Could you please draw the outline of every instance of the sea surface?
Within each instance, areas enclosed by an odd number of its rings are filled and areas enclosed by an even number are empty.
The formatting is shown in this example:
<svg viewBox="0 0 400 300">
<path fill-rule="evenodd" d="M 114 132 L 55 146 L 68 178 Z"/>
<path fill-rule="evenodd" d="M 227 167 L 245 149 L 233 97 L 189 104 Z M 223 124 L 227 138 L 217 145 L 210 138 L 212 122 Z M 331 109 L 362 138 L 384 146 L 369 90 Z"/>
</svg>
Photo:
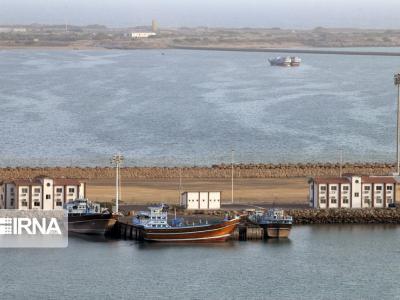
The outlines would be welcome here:
<svg viewBox="0 0 400 300">
<path fill-rule="evenodd" d="M 351 162 L 365 161 L 392 162 L 395 158 L 396 91 L 392 75 L 400 70 L 400 57 L 358 56 L 302 54 L 303 64 L 298 68 L 270 67 L 267 60 L 273 53 L 172 50 L 135 50 L 131 51 L 109 50 L 84 51 L 62 50 L 0 50 L 0 166 L 34 166 L 38 165 L 63 166 L 75 165 L 92 166 L 108 166 L 110 155 L 119 152 L 125 155 L 125 165 L 206 165 L 230 161 L 231 148 L 235 150 L 235 160 L 246 163 L 257 162 L 318 162 L 339 161 L 339 149 L 343 149 L 344 160 Z M 392 48 L 384 51 L 395 51 L 400 49 Z"/>
<path fill-rule="evenodd" d="M 0 299 L 400 299 L 400 286 L 398 282 L 400 275 L 400 227 L 383 225 L 315 225 L 311 226 L 294 226 L 289 240 L 277 240 L 194 245 L 169 245 L 73 237 L 69 239 L 69 247 L 65 249 L 0 249 Z"/>
</svg>

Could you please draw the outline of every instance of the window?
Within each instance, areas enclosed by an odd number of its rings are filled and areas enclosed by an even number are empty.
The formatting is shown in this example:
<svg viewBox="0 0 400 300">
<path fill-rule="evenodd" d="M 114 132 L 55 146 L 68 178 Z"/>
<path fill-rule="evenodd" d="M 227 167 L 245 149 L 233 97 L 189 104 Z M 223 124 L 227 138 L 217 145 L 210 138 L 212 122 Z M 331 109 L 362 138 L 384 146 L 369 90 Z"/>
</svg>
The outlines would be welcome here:
<svg viewBox="0 0 400 300">
<path fill-rule="evenodd" d="M 27 202 L 26 201 L 22 201 L 21 205 L 24 207 L 27 207 Z"/>
<path fill-rule="evenodd" d="M 58 193 L 62 193 L 63 189 L 61 188 L 57 188 L 56 191 Z"/>
<path fill-rule="evenodd" d="M 323 191 L 327 190 L 326 189 L 326 186 L 320 186 L 320 190 Z"/>
<path fill-rule="evenodd" d="M 320 201 L 321 204 L 325 204 L 326 203 L 326 199 L 325 198 L 321 198 Z"/>
<path fill-rule="evenodd" d="M 46 184 L 48 188 L 49 187 L 52 185 L 49 183 Z"/>
<path fill-rule="evenodd" d="M 333 191 L 336 191 L 337 190 L 337 186 L 332 186 L 329 188 Z"/>
<path fill-rule="evenodd" d="M 75 188 L 69 188 L 69 193 L 74 193 L 75 192 Z"/>
<path fill-rule="evenodd" d="M 359 180 L 355 180 L 355 183 L 358 184 L 359 182 Z"/>
<path fill-rule="evenodd" d="M 26 188 L 22 188 L 21 191 L 21 193 L 25 193 L 24 194 L 28 193 L 28 189 Z"/>
<path fill-rule="evenodd" d="M 332 204 L 336 204 L 337 202 L 336 198 L 332 197 L 330 200 Z"/>
<path fill-rule="evenodd" d="M 41 191 L 41 189 L 39 188 L 35 188 L 34 191 L 34 193 L 40 193 Z"/>
<path fill-rule="evenodd" d="M 12 193 L 14 192 L 14 188 L 12 186 L 10 189 L 11 194 Z"/>
<path fill-rule="evenodd" d="M 348 204 L 349 202 L 348 198 L 346 197 L 344 198 L 343 199 L 343 204 Z"/>
<path fill-rule="evenodd" d="M 376 201 L 377 204 L 381 204 L 382 202 L 382 198 L 381 197 L 377 197 L 376 200 Z"/>
<path fill-rule="evenodd" d="M 354 195 L 355 197 L 359 197 L 359 193 L 357 191 Z"/>
<path fill-rule="evenodd" d="M 376 190 L 379 191 L 383 190 L 382 189 L 382 186 L 376 186 Z"/>
<path fill-rule="evenodd" d="M 370 191 L 370 186 L 364 186 L 364 190 L 366 191 Z"/>
<path fill-rule="evenodd" d="M 343 186 L 343 191 L 348 191 L 349 190 L 349 186 Z"/>
<path fill-rule="evenodd" d="M 35 201 L 34 204 L 34 206 L 40 206 L 40 202 L 39 201 Z"/>
<path fill-rule="evenodd" d="M 57 201 L 56 204 L 56 206 L 62 206 L 62 202 L 61 201 Z"/>
<path fill-rule="evenodd" d="M 46 194 L 46 199 L 51 199 L 51 195 L 50 194 Z"/>
<path fill-rule="evenodd" d="M 387 187 L 386 185 L 386 189 L 389 191 L 392 191 L 393 190 L 393 186 L 389 185 Z"/>
</svg>

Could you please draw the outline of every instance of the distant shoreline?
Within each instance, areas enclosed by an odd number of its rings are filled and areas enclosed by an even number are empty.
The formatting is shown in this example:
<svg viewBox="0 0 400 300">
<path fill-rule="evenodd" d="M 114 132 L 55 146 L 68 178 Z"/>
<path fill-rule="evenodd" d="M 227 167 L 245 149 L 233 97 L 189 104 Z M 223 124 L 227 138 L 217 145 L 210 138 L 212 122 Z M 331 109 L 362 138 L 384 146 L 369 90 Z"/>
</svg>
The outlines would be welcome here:
<svg viewBox="0 0 400 300">
<path fill-rule="evenodd" d="M 356 48 L 399 48 L 394 46 L 386 46 L 378 47 L 372 46 L 354 47 L 327 47 L 329 50 L 320 49 L 323 47 L 295 48 L 297 47 L 277 48 L 257 48 L 235 47 L 218 47 L 196 46 L 174 46 L 174 45 L 166 47 L 146 47 L 126 48 L 122 47 L 84 46 L 81 47 L 77 46 L 6 46 L 0 45 L 0 51 L 7 50 L 31 50 L 50 51 L 54 50 L 59 51 L 86 51 L 90 50 L 94 51 L 99 50 L 103 51 L 108 50 L 120 50 L 124 51 L 143 50 L 182 50 L 205 51 L 215 51 L 238 52 L 248 52 L 271 53 L 302 54 L 340 55 L 351 55 L 355 56 L 359 55 L 366 56 L 381 56 L 396 57 L 400 56 L 400 52 L 374 51 L 341 50 L 341 49 Z M 332 48 L 335 48 L 339 50 L 331 50 Z"/>
</svg>

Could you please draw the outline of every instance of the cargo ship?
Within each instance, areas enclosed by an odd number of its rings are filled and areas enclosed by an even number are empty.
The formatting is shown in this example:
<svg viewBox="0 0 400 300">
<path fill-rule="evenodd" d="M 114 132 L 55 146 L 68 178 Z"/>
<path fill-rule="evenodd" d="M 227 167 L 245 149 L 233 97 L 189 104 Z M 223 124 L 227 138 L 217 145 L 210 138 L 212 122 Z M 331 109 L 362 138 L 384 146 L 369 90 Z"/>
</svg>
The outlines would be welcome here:
<svg viewBox="0 0 400 300">
<path fill-rule="evenodd" d="M 284 210 L 276 208 L 272 208 L 274 209 L 269 209 L 266 213 L 258 212 L 248 217 L 250 221 L 257 224 L 264 229 L 266 237 L 271 238 L 288 238 L 292 227 L 293 219 L 290 215 L 285 214 Z"/>
<path fill-rule="evenodd" d="M 301 62 L 301 58 L 294 56 L 293 57 L 287 56 L 281 57 L 283 56 L 279 56 L 277 57 L 268 59 L 268 62 L 269 60 L 271 66 L 287 66 L 285 67 L 294 66 L 300 66 Z"/>
<path fill-rule="evenodd" d="M 68 231 L 72 233 L 86 234 L 95 235 L 104 235 L 112 229 L 117 220 L 116 216 L 107 210 L 101 211 L 100 205 L 96 203 L 91 202 L 86 199 L 78 199 L 68 203 L 64 206 L 68 212 Z"/>
<path fill-rule="evenodd" d="M 240 217 L 229 218 L 227 217 L 223 220 L 217 223 L 211 224 L 206 223 L 202 224 L 183 225 L 181 221 L 175 217 L 171 226 L 168 222 L 168 211 L 162 206 L 156 206 L 154 207 L 149 207 L 149 212 L 140 212 L 133 220 L 133 224 L 137 227 L 143 229 L 143 238 L 145 241 L 158 242 L 224 242 L 229 238 L 240 221 Z"/>
</svg>

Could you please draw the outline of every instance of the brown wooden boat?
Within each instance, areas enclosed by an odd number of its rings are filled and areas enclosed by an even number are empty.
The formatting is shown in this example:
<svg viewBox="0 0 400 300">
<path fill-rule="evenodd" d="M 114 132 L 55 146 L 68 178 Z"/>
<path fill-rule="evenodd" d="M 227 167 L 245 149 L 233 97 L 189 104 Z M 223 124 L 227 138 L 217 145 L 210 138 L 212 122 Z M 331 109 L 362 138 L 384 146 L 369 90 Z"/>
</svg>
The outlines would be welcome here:
<svg viewBox="0 0 400 300">
<path fill-rule="evenodd" d="M 240 221 L 239 216 L 232 219 L 227 219 L 215 224 L 199 224 L 190 226 L 183 226 L 179 225 L 175 226 L 170 226 L 167 221 L 167 212 L 163 211 L 162 207 L 150 207 L 150 213 L 146 215 L 148 220 L 144 221 L 138 217 L 134 223 L 137 227 L 141 227 L 143 231 L 143 237 L 145 241 L 160 242 L 221 242 L 225 241 L 229 238 Z"/>
</svg>

